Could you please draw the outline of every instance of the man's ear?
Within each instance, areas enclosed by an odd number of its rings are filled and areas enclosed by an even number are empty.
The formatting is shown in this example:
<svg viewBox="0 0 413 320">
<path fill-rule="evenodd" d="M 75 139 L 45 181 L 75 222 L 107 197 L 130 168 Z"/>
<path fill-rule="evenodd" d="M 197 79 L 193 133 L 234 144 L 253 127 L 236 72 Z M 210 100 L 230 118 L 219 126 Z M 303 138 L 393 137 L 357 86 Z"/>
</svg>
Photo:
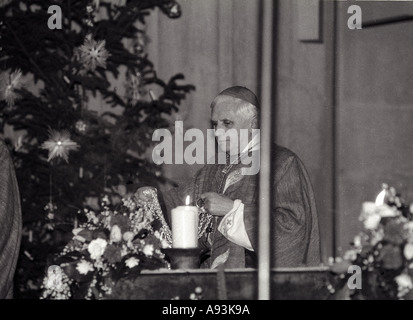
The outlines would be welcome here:
<svg viewBox="0 0 413 320">
<path fill-rule="evenodd" d="M 255 119 L 252 119 L 250 123 L 251 129 L 257 129 L 258 127 L 258 125 L 257 118 L 253 118 Z"/>
</svg>

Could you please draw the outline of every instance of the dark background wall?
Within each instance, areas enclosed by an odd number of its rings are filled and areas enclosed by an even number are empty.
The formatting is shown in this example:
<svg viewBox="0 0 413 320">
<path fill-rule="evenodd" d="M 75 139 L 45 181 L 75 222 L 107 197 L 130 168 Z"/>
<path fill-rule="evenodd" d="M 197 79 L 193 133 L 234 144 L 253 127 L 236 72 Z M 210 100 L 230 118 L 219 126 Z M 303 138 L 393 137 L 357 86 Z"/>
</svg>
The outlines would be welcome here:
<svg viewBox="0 0 413 320">
<path fill-rule="evenodd" d="M 339 2 L 337 10 L 337 44 L 336 57 L 337 73 L 336 78 L 337 120 L 336 124 L 338 152 L 337 161 L 337 180 L 338 245 L 344 248 L 360 226 L 357 218 L 363 201 L 373 201 L 380 190 L 381 183 L 386 182 L 398 189 L 407 200 L 413 200 L 413 125 L 413 44 L 412 39 L 413 21 L 378 25 L 357 30 L 349 30 L 346 26 L 346 3 Z M 413 3 L 396 1 L 372 2 L 356 2 L 363 10 L 363 22 L 367 25 L 413 13 Z"/>
</svg>

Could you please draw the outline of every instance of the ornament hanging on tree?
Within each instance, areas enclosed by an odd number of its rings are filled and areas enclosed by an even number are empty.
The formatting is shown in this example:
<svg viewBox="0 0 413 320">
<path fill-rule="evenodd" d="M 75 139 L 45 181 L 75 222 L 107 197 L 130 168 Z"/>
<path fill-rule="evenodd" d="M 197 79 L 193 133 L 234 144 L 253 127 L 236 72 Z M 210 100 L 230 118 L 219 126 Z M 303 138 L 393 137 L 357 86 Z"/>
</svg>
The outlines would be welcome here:
<svg viewBox="0 0 413 320">
<path fill-rule="evenodd" d="M 135 52 L 138 56 L 144 56 L 145 54 L 145 49 L 150 41 L 150 40 L 145 31 L 146 30 L 141 30 L 138 33 L 136 41 Z"/>
<path fill-rule="evenodd" d="M 0 81 L 0 100 L 5 100 L 9 107 L 13 107 L 16 101 L 20 96 L 17 91 L 23 87 L 22 79 L 22 73 L 20 69 L 16 69 L 13 73 L 9 74 L 2 74 Z"/>
<path fill-rule="evenodd" d="M 142 95 L 145 94 L 145 90 L 142 84 L 142 75 L 139 71 L 135 74 L 128 72 L 127 76 L 126 89 L 126 96 L 129 100 L 136 101 L 140 99 L 141 99 Z"/>
<path fill-rule="evenodd" d="M 95 13 L 95 9 L 98 9 L 98 5 L 97 7 L 95 1 L 91 2 L 90 3 L 90 4 L 86 6 L 86 15 L 87 15 L 85 19 L 83 19 L 84 23 L 88 26 L 86 27 L 92 28 L 94 27 L 94 23 L 96 20 Z"/>
<path fill-rule="evenodd" d="M 181 15 L 181 8 L 179 4 L 175 1 L 171 1 L 165 4 L 161 7 L 164 12 L 166 13 L 169 18 L 175 19 L 180 17 Z"/>
<path fill-rule="evenodd" d="M 75 128 L 77 132 L 81 134 L 85 134 L 87 130 L 88 127 L 86 122 L 82 120 L 78 120 L 75 124 Z"/>
<path fill-rule="evenodd" d="M 106 40 L 95 41 L 89 33 L 85 38 L 84 44 L 79 48 L 80 56 L 80 60 L 81 62 L 87 70 L 94 71 L 98 67 L 106 68 L 106 60 L 110 56 L 109 52 L 105 49 Z"/>
<path fill-rule="evenodd" d="M 68 164 L 68 155 L 71 150 L 76 150 L 80 147 L 78 144 L 70 139 L 70 134 L 66 129 L 60 132 L 55 130 L 50 130 L 49 135 L 49 140 L 45 141 L 41 146 L 42 149 L 47 149 L 49 152 L 48 160 L 49 162 L 54 158 L 58 157 L 62 157 Z"/>
<path fill-rule="evenodd" d="M 57 206 L 50 200 L 48 204 L 44 207 L 45 212 L 46 210 L 47 215 L 46 215 L 48 222 L 45 227 L 49 230 L 53 230 L 54 229 L 54 225 L 55 211 L 57 210 Z"/>
</svg>

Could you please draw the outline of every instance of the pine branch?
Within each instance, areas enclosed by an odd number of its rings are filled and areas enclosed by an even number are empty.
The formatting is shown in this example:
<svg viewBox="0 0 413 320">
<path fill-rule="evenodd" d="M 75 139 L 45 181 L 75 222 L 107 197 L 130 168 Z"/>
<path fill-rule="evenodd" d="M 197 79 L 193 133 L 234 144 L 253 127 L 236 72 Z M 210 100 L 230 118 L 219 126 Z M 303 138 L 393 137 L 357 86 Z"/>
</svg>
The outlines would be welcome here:
<svg viewBox="0 0 413 320">
<path fill-rule="evenodd" d="M 27 57 L 30 62 L 33 66 L 46 82 L 47 82 L 50 86 L 51 82 L 49 79 L 38 66 L 31 56 L 28 52 L 24 45 L 20 40 L 19 38 L 10 25 L 6 20 L 5 23 L 11 32 L 16 41 L 19 45 L 21 48 L 23 52 Z"/>
</svg>

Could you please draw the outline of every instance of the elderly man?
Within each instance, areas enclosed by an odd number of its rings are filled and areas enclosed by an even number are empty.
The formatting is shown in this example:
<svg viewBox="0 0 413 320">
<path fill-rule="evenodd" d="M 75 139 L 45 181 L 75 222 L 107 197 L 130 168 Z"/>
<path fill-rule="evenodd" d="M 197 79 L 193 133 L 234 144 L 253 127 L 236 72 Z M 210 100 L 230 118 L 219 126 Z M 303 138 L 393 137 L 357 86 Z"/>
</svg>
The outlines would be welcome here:
<svg viewBox="0 0 413 320">
<path fill-rule="evenodd" d="M 197 173 L 192 182 L 181 188 L 176 188 L 163 195 L 167 211 L 181 204 L 185 195 L 191 195 L 198 203 L 202 203 L 206 212 L 200 214 L 200 233 L 199 244 L 207 253 L 203 256 L 201 268 L 215 268 L 222 264 L 227 268 L 255 267 L 257 261 L 258 201 L 258 173 L 249 174 L 245 169 L 251 168 L 243 158 L 259 159 L 260 146 L 259 135 L 254 136 L 253 131 L 259 127 L 258 118 L 259 103 L 255 94 L 245 87 L 234 86 L 222 91 L 211 103 L 211 120 L 219 148 L 227 154 L 226 163 L 207 164 Z M 309 177 L 303 164 L 296 154 L 284 147 L 273 145 L 273 189 L 274 189 L 272 218 L 272 249 L 273 267 L 287 267 L 314 266 L 320 264 L 320 249 L 318 220 L 313 192 Z M 249 142 L 247 145 L 241 141 L 243 129 L 248 131 Z M 143 187 L 137 190 L 137 197 L 144 199 Z M 238 143 L 230 143 L 233 139 L 238 139 Z"/>
<path fill-rule="evenodd" d="M 8 299 L 13 298 L 13 281 L 20 248 L 22 222 L 21 221 L 20 195 L 13 165 L 9 152 L 4 142 L 0 137 L 0 229 L 1 227 L 0 236 L 0 299 Z"/>
</svg>

